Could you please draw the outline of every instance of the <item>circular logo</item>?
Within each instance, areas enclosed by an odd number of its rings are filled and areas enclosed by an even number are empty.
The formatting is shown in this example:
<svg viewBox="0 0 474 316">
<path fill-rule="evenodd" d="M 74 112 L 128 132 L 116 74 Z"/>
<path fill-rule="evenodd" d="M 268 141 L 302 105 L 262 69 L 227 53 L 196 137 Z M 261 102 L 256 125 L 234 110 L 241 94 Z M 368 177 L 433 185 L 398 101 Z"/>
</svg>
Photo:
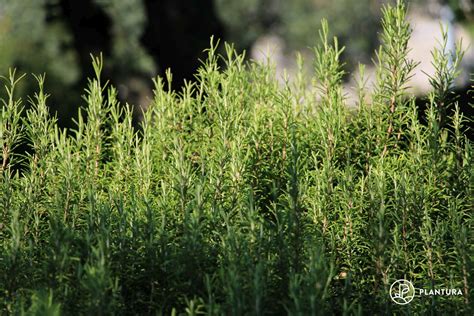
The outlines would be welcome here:
<svg viewBox="0 0 474 316">
<path fill-rule="evenodd" d="M 396 281 L 391 285 L 390 290 L 390 296 L 393 302 L 400 305 L 405 305 L 411 302 L 413 299 L 415 295 L 415 289 L 413 285 L 410 281 L 403 279 L 401 279 Z"/>
</svg>

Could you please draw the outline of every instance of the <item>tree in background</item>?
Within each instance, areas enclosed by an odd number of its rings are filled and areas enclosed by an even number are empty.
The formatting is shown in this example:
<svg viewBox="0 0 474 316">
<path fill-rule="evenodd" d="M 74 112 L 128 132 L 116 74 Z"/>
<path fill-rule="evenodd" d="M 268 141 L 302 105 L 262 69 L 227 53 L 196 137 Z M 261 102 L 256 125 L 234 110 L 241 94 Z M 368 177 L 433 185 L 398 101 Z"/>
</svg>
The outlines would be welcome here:
<svg viewBox="0 0 474 316">
<path fill-rule="evenodd" d="M 111 28 L 112 22 L 110 17 L 100 5 L 93 0 L 84 0 L 80 1 L 68 0 L 61 0 L 57 1 L 45 2 L 48 15 L 48 23 L 55 19 L 59 19 L 64 25 L 66 29 L 72 36 L 72 44 L 77 56 L 78 62 L 81 70 L 86 71 L 90 69 L 91 59 L 90 55 L 97 55 L 101 53 L 108 57 L 111 53 L 112 40 L 111 37 Z"/>
<path fill-rule="evenodd" d="M 267 34 L 274 34 L 282 38 L 289 50 L 299 50 L 316 45 L 321 18 L 328 18 L 334 34 L 346 48 L 343 57 L 350 70 L 357 61 L 369 62 L 377 44 L 381 4 L 390 0 L 340 0 L 336 1 L 322 0 L 202 0 L 198 1 L 172 0 L 85 0 L 81 1 L 69 0 L 0 0 L 0 74 L 5 74 L 10 66 L 18 67 L 21 72 L 34 73 L 47 73 L 46 87 L 55 97 L 48 102 L 59 115 L 60 122 L 66 122 L 66 118 L 77 112 L 77 105 L 82 102 L 79 93 L 86 83 L 83 79 L 91 75 L 90 53 L 97 54 L 100 50 L 105 56 L 105 75 L 120 89 L 122 98 L 133 103 L 143 103 L 129 97 L 135 93 L 142 96 L 149 92 L 150 78 L 158 74 L 162 76 L 167 68 L 172 68 L 175 88 L 179 88 L 184 79 L 192 79 L 204 49 L 208 47 L 210 35 L 235 43 L 238 50 L 249 50 L 258 37 Z M 468 23 L 473 21 L 472 2 L 464 0 L 446 0 L 452 7 L 458 18 Z M 25 82 L 21 93 L 27 94 L 33 91 Z M 132 82 L 138 83 L 134 89 Z"/>
<path fill-rule="evenodd" d="M 448 4 L 452 9 L 456 15 L 457 19 L 463 22 L 466 22 L 470 23 L 474 22 L 474 3 L 470 0 L 445 0 L 441 1 L 444 2 Z"/>
<path fill-rule="evenodd" d="M 128 101 L 138 101 L 129 98 L 135 94 L 144 95 L 150 90 L 151 78 L 158 74 L 163 75 L 166 68 L 172 68 L 177 89 L 185 78 L 190 80 L 199 63 L 198 59 L 204 56 L 202 51 L 208 47 L 210 35 L 223 37 L 222 28 L 213 10 L 213 4 L 211 0 L 190 4 L 186 1 L 96 0 L 77 1 L 71 0 L 41 0 L 33 2 L 26 0 L 13 1 L 0 0 L 0 73 L 4 74 L 10 66 L 18 67 L 21 72 L 36 73 L 48 73 L 46 90 L 51 91 L 60 91 L 50 102 L 50 106 L 58 113 L 60 122 L 67 124 L 67 118 L 76 113 L 78 104 L 81 103 L 78 87 L 86 87 L 87 82 L 85 78 L 92 76 L 92 71 L 90 54 L 102 52 L 106 60 L 105 77 L 111 78 L 113 83 L 121 89 L 121 95 Z M 27 94 L 32 92 L 33 87 L 24 83 L 22 93 Z M 129 92 L 138 87 L 139 91 Z"/>
<path fill-rule="evenodd" d="M 73 40 L 71 33 L 67 31 L 62 21 L 56 20 L 48 21 L 46 6 L 46 1 L 26 1 L 22 0 L 16 1 L 0 0 L 0 74 L 6 74 L 9 67 L 17 67 L 21 72 L 32 73 L 42 73 L 47 72 L 48 77 L 46 89 L 56 94 L 54 101 L 60 119 L 69 115 L 71 103 L 77 101 L 78 97 L 74 97 L 74 92 L 69 90 L 81 78 L 81 72 L 74 49 L 71 48 Z M 21 94 L 32 94 L 34 84 L 28 85 L 26 79 L 17 91 Z M 1 97 L 5 91 L 0 91 Z"/>
<path fill-rule="evenodd" d="M 225 23 L 229 38 L 233 42 L 241 49 L 248 49 L 257 38 L 263 34 L 269 33 L 281 37 L 289 50 L 299 50 L 314 46 L 319 40 L 318 32 L 322 18 L 326 18 L 332 27 L 332 35 L 337 36 L 346 49 L 343 57 L 351 69 L 358 61 L 369 62 L 373 52 L 378 43 L 378 37 L 380 14 L 380 8 L 385 1 L 362 0 L 358 1 L 344 0 L 335 1 L 319 0 L 295 0 L 291 1 L 275 0 L 247 0 L 243 1 L 225 0 L 216 0 L 219 15 Z"/>
</svg>

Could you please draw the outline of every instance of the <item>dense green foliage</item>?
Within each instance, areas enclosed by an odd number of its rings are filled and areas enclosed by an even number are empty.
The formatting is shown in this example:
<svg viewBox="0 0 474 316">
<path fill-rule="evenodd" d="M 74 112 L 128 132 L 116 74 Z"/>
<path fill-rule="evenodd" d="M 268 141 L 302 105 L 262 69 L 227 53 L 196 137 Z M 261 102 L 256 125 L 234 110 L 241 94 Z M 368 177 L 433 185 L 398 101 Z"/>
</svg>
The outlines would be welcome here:
<svg viewBox="0 0 474 316">
<path fill-rule="evenodd" d="M 194 83 L 188 85 L 179 93 L 164 89 L 165 78 L 156 78 L 154 100 L 138 132 L 133 129 L 130 110 L 118 104 L 115 90 L 100 79 L 102 59 L 93 59 L 97 77 L 90 81 L 84 99 L 85 105 L 74 130 L 59 130 L 46 105 L 47 96 L 43 91 L 44 77 L 37 77 L 39 92 L 29 100 L 31 107 L 21 116 L 23 105 L 13 91 L 18 80 L 13 71 L 5 84 L 8 96 L 1 108 L 0 134 L 3 142 L 0 199 L 0 313 L 26 313 L 36 315 L 77 314 L 97 315 L 118 314 L 256 314 L 326 315 L 331 314 L 408 314 L 445 313 L 472 314 L 474 236 L 472 232 L 474 165 L 472 143 L 459 131 L 464 120 L 456 110 L 452 116 L 444 99 L 457 72 L 459 52 L 454 59 L 442 47 L 433 54 L 438 73 L 432 79 L 433 91 L 426 115 L 427 125 L 420 124 L 413 98 L 404 92 L 415 64 L 406 58 L 409 31 L 403 5 L 384 9 L 382 45 L 378 53 L 377 89 L 368 97 L 361 66 L 358 108 L 346 108 L 342 87 L 341 47 L 329 38 L 327 24 L 323 22 L 320 45 L 315 49 L 314 78 L 305 78 L 302 71 L 295 82 L 280 86 L 270 66 L 244 62 L 244 58 L 226 45 L 227 55 L 218 57 L 213 43 Z M 460 288 L 464 296 L 438 297 L 417 297 L 405 307 L 390 302 L 389 285 L 401 277 L 410 280 L 419 288 Z M 24 141 L 32 148 L 26 156 L 15 155 L 14 147 Z M 218 58 L 223 58 L 226 68 L 218 69 Z"/>
</svg>

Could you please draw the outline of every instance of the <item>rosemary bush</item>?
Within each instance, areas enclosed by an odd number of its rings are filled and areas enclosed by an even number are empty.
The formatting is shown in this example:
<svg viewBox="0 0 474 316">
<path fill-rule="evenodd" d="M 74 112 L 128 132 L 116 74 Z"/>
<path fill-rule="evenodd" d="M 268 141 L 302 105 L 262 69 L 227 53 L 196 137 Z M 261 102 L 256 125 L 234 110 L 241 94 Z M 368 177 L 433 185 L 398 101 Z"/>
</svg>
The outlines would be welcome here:
<svg viewBox="0 0 474 316">
<path fill-rule="evenodd" d="M 37 76 L 38 92 L 27 100 L 29 107 L 15 97 L 14 89 L 20 78 L 12 71 L 4 84 L 8 97 L 3 102 L 0 126 L 2 140 L 0 238 L 0 307 L 1 313 L 43 315 L 76 314 L 100 315 L 117 314 L 223 314 L 227 315 L 264 314 L 318 315 L 337 314 L 472 314 L 474 237 L 473 230 L 474 164 L 472 142 L 460 131 L 466 120 L 449 94 L 462 54 L 447 52 L 444 44 L 432 54 L 437 73 L 431 80 L 433 87 L 424 124 L 420 123 L 413 97 L 405 91 L 416 63 L 407 59 L 407 44 L 410 34 L 403 3 L 384 8 L 382 43 L 377 55 L 378 72 L 376 89 L 369 97 L 361 65 L 358 108 L 348 109 L 342 89 L 343 65 L 339 62 L 343 48 L 328 36 L 328 25 L 323 20 L 320 46 L 315 48 L 314 79 L 298 73 L 296 81 L 280 86 L 270 65 L 248 63 L 227 43 L 224 56 L 218 56 L 213 41 L 194 83 L 187 83 L 180 93 L 168 89 L 173 74 L 155 80 L 155 96 L 139 130 L 133 130 L 131 108 L 118 104 L 116 90 L 101 80 L 102 59 L 93 58 L 96 77 L 90 80 L 84 96 L 84 104 L 74 130 L 59 129 L 48 110 L 43 76 Z M 420 296 L 405 306 L 393 304 L 389 295 L 390 283 L 403 277 L 422 289 L 459 288 L 463 296 Z M 25 142 L 31 149 L 19 156 L 14 149 Z"/>
</svg>

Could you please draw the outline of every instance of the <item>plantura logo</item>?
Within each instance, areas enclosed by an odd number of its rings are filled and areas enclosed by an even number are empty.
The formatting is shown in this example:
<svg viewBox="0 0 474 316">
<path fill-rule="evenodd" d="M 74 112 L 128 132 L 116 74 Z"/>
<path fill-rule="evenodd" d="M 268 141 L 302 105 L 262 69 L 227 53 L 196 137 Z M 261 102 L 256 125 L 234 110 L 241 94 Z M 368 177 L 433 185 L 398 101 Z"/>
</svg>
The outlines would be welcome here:
<svg viewBox="0 0 474 316">
<path fill-rule="evenodd" d="M 461 289 L 455 289 L 443 288 L 441 289 L 433 289 L 429 290 L 423 289 L 419 289 L 419 293 L 421 297 L 421 295 L 430 296 L 446 296 L 459 295 L 463 295 L 463 294 Z"/>
<path fill-rule="evenodd" d="M 404 279 L 400 279 L 394 282 L 393 282 L 390 288 L 390 296 L 393 302 L 400 305 L 404 305 L 408 304 L 412 301 L 416 294 L 421 297 L 424 296 L 452 296 L 463 295 L 461 289 L 452 288 L 450 289 L 446 288 L 436 289 L 431 289 L 429 290 L 421 288 L 415 288 L 411 282 Z"/>
<path fill-rule="evenodd" d="M 401 279 L 396 281 L 391 285 L 390 290 L 390 296 L 393 302 L 400 305 L 405 305 L 411 302 L 413 299 L 415 295 L 415 289 L 413 285 L 410 281 L 403 279 Z"/>
</svg>

